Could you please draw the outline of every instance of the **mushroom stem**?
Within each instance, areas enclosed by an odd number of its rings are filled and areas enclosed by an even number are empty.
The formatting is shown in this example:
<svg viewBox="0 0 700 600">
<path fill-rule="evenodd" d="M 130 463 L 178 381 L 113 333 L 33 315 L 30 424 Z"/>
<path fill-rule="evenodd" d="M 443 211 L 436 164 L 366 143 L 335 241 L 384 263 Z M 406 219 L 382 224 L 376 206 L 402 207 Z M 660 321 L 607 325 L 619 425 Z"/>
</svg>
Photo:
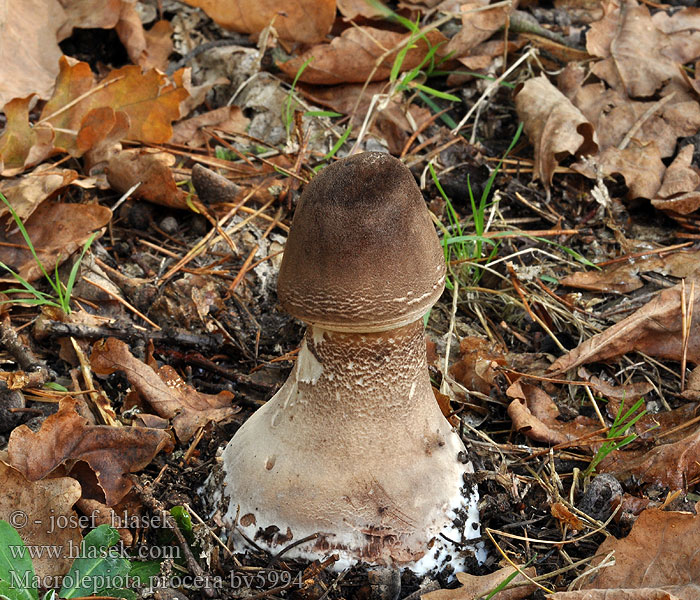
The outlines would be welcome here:
<svg viewBox="0 0 700 600">
<path fill-rule="evenodd" d="M 464 446 L 441 413 L 433 395 L 427 369 L 423 325 L 420 320 L 401 327 L 377 333 L 342 333 L 310 325 L 291 375 L 279 392 L 244 424 L 225 450 L 226 486 L 232 501 L 227 519 L 233 520 L 237 512 L 247 534 L 261 538 L 261 530 L 272 534 L 267 541 L 269 548 L 316 533 L 324 534 L 316 542 L 316 550 L 327 548 L 378 564 L 403 564 L 419 559 L 426 551 L 427 543 L 455 518 L 454 510 L 466 504 L 462 489 L 465 466 L 457 459 Z"/>
</svg>

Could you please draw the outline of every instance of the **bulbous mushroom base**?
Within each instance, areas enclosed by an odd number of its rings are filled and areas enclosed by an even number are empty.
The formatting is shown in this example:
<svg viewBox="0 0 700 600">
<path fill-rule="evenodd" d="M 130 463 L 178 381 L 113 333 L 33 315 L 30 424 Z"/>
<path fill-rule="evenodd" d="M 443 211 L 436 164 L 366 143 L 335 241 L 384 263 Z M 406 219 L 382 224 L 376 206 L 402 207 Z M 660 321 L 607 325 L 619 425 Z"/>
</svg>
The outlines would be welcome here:
<svg viewBox="0 0 700 600">
<path fill-rule="evenodd" d="M 440 412 L 432 392 L 425 359 L 425 343 L 421 321 L 388 331 L 368 334 L 339 333 L 309 326 L 295 366 L 283 388 L 241 427 L 223 452 L 225 493 L 230 503 L 224 519 L 273 553 L 308 536 L 318 536 L 285 552 L 286 557 L 318 558 L 332 553 L 340 555 L 340 565 L 361 561 L 386 566 L 410 566 L 422 571 L 430 570 L 434 540 L 447 529 L 449 539 L 478 537 L 477 490 L 465 482 L 464 445 Z"/>
</svg>

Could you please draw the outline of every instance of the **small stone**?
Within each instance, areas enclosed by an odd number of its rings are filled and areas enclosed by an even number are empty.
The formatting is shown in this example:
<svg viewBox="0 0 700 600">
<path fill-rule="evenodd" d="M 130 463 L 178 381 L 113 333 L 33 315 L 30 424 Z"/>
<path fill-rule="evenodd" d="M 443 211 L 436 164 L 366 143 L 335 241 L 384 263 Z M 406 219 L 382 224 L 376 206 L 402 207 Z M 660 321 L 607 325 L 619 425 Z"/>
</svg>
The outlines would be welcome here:
<svg viewBox="0 0 700 600">
<path fill-rule="evenodd" d="M 605 521 L 610 517 L 615 506 L 621 498 L 623 493 L 622 486 L 614 476 L 604 473 L 595 477 L 591 482 L 579 503 L 578 508 L 585 513 L 597 520 L 601 521 Z"/>
<path fill-rule="evenodd" d="M 160 225 L 161 230 L 168 234 L 173 234 L 177 231 L 179 226 L 177 220 L 172 216 L 167 216 L 161 220 Z"/>
</svg>

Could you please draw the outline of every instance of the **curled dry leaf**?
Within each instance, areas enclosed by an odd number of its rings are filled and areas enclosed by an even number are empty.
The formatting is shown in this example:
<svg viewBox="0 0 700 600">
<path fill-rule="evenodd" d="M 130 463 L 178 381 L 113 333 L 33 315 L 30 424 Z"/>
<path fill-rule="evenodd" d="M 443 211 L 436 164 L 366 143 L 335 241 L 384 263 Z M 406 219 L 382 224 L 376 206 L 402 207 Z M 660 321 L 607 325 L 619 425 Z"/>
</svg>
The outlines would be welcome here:
<svg viewBox="0 0 700 600">
<path fill-rule="evenodd" d="M 595 133 L 591 124 L 566 96 L 554 87 L 545 76 L 540 76 L 527 81 L 516 90 L 515 104 L 519 117 L 524 123 L 524 129 L 535 148 L 535 162 L 534 175 L 541 180 L 547 189 L 551 185 L 553 174 L 559 160 L 567 155 L 587 155 L 597 152 L 598 148 Z"/>
<path fill-rule="evenodd" d="M 316 45 L 307 52 L 286 62 L 278 64 L 279 68 L 290 77 L 295 77 L 305 61 L 312 59 L 310 63 L 299 77 L 300 82 L 323 85 L 384 80 L 388 78 L 402 42 L 408 41 L 411 35 L 370 27 L 350 27 L 329 43 Z M 422 62 L 428 51 L 428 42 L 431 47 L 446 41 L 444 34 L 434 30 L 425 34 L 425 39 L 415 39 L 401 64 L 401 72 L 412 69 Z M 388 53 L 378 66 L 378 60 Z"/>
<path fill-rule="evenodd" d="M 4 58 L 0 63 L 0 107 L 5 106 L 10 100 L 36 94 L 43 99 L 48 98 L 53 90 L 56 76 L 58 72 L 58 60 L 63 55 L 57 40 L 58 31 L 66 19 L 66 15 L 58 0 L 24 0 L 18 3 L 11 0 L 0 0 L 0 20 L 2 27 L 2 34 L 0 38 L 0 55 Z"/>
<path fill-rule="evenodd" d="M 594 291 L 624 294 L 634 291 L 643 287 L 644 283 L 639 274 L 644 273 L 654 272 L 679 278 L 689 277 L 696 269 L 700 261 L 700 251 L 681 251 L 666 255 L 659 254 L 627 260 L 621 263 L 615 264 L 598 271 L 576 272 L 561 279 L 560 284 L 572 287 Z"/>
<path fill-rule="evenodd" d="M 511 566 L 507 566 L 487 575 L 477 576 L 466 573 L 457 573 L 456 577 L 462 587 L 450 590 L 443 589 L 430 592 L 421 596 L 421 600 L 471 600 L 483 597 L 496 588 L 517 570 Z M 490 597 L 494 600 L 520 600 L 529 597 L 536 589 L 536 585 L 528 583 L 528 579 L 520 573 L 524 572 L 530 578 L 536 577 L 536 569 L 532 567 L 520 567 L 520 572 L 510 581 L 510 585 L 518 585 L 518 587 L 501 591 Z"/>
<path fill-rule="evenodd" d="M 146 69 L 155 68 L 165 72 L 168 64 L 168 59 L 173 49 L 172 38 L 172 27 L 168 21 L 163 20 L 156 22 L 149 31 L 145 31 L 134 3 L 128 2 L 122 2 L 119 19 L 115 29 L 132 62 Z"/>
<path fill-rule="evenodd" d="M 634 590 L 647 588 L 658 589 L 684 600 L 696 600 L 700 595 L 700 573 L 697 568 L 697 549 L 700 544 L 700 516 L 696 514 L 666 511 L 651 508 L 642 512 L 628 536 L 622 539 L 608 537 L 598 549 L 597 556 L 603 557 L 612 551 L 615 551 L 615 565 L 600 570 L 594 579 L 586 585 L 586 589 L 619 589 Z"/>
<path fill-rule="evenodd" d="M 446 52 L 452 54 L 453 58 L 463 57 L 469 55 L 472 49 L 489 39 L 493 34 L 504 26 L 509 15 L 517 6 L 518 0 L 506 5 L 487 8 L 490 0 L 477 0 L 479 1 L 462 4 L 460 8 L 462 27 L 447 44 Z"/>
<path fill-rule="evenodd" d="M 136 184 L 140 183 L 139 187 L 130 195 L 134 198 L 140 198 L 166 207 L 182 209 L 187 209 L 187 193 L 176 185 L 171 167 L 176 163 L 175 156 L 169 153 L 151 149 L 140 149 L 136 148 L 122 151 L 112 156 L 108 161 L 106 171 L 108 180 L 111 186 L 120 193 L 125 193 Z"/>
<path fill-rule="evenodd" d="M 59 477 L 37 481 L 28 481 L 22 473 L 0 460 L 0 486 L 4 492 L 0 495 L 0 518 L 14 525 L 26 545 L 39 549 L 48 547 L 61 549 L 61 556 L 51 556 L 47 553 L 33 557 L 34 573 L 40 578 L 62 576 L 67 572 L 74 559 L 70 552 L 80 546 L 82 537 L 73 506 L 81 497 L 81 485 L 72 477 Z M 16 521 L 18 513 L 21 517 L 26 516 L 26 523 Z M 69 525 L 61 527 L 55 525 L 65 521 Z"/>
<path fill-rule="evenodd" d="M 271 24 L 281 39 L 290 40 L 311 44 L 323 40 L 330 31 L 335 18 L 336 0 L 288 0 L 282 4 L 277 0 L 184 0 L 187 4 L 201 8 L 218 24 L 224 28 L 244 33 L 258 33 Z"/>
<path fill-rule="evenodd" d="M 694 146 L 690 144 L 683 148 L 665 172 L 663 183 L 651 203 L 658 209 L 684 215 L 691 213 L 700 208 L 700 170 L 691 164 L 693 158 Z"/>
<path fill-rule="evenodd" d="M 127 475 L 145 468 L 159 451 L 172 449 L 171 437 L 164 431 L 134 427 L 114 427 L 102 425 L 91 425 L 78 412 L 79 401 L 65 396 L 60 402 L 58 412 L 48 417 L 36 434 L 24 424 L 13 431 L 8 444 L 9 463 L 31 481 L 42 480 L 62 465 L 70 472 L 75 470 L 77 479 L 89 486 L 95 479 L 103 493 L 106 504 L 112 506 L 119 502 L 131 489 L 133 483 Z M 90 470 L 85 475 L 85 464 Z"/>
<path fill-rule="evenodd" d="M 27 232 L 36 250 L 37 255 L 47 272 L 53 272 L 56 264 L 61 264 L 82 247 L 91 235 L 105 226 L 111 219 L 112 213 L 108 208 L 95 204 L 68 204 L 45 201 L 38 207 L 24 224 Z M 25 243 L 21 233 L 16 226 L 9 230 L 0 227 L 0 241 L 9 244 L 0 246 L 0 260 L 12 268 L 28 281 L 33 281 L 43 276 L 42 272 Z M 6 281 L 14 281 L 2 273 Z"/>
<path fill-rule="evenodd" d="M 56 168 L 49 164 L 43 164 L 20 178 L 0 180 L 0 191 L 10 203 L 14 211 L 24 222 L 42 202 L 77 179 L 78 175 L 76 171 L 69 169 Z M 3 202 L 0 206 L 0 218 L 9 213 L 9 209 Z"/>
<path fill-rule="evenodd" d="M 506 390 L 506 394 L 513 399 L 507 410 L 512 421 L 514 429 L 531 439 L 556 445 L 576 440 L 586 435 L 591 434 L 601 429 L 600 423 L 596 420 L 587 417 L 579 416 L 569 422 L 565 422 L 558 419 L 560 412 L 556 405 L 549 395 L 541 389 L 533 385 L 522 383 L 518 381 L 513 384 Z"/>
<path fill-rule="evenodd" d="M 160 416 L 172 420 L 172 424 L 179 439 L 184 442 L 188 440 L 196 433 L 197 429 L 211 421 L 217 422 L 227 419 L 241 409 L 232 405 L 233 394 L 225 390 L 216 395 L 199 393 L 181 379 L 172 367 L 165 365 L 156 371 L 133 356 L 125 343 L 113 338 L 94 344 L 91 357 L 92 368 L 97 374 L 107 375 L 119 370 L 124 372 L 130 383 Z"/>
<path fill-rule="evenodd" d="M 601 361 L 635 351 L 643 352 L 651 356 L 673 360 L 680 360 L 682 356 L 682 348 L 681 283 L 660 292 L 648 303 L 626 318 L 604 331 L 592 337 L 567 354 L 556 360 L 549 370 L 560 373 L 588 362 Z M 694 316 L 700 314 L 700 269 L 696 269 L 694 273 L 686 279 L 686 298 L 688 303 L 693 303 Z M 694 364 L 700 363 L 700 336 L 690 333 L 687 351 L 687 362 Z M 690 295 L 691 284 L 695 280 L 695 295 L 692 299 Z M 693 329 L 697 332 L 697 325 L 693 325 Z"/>
</svg>

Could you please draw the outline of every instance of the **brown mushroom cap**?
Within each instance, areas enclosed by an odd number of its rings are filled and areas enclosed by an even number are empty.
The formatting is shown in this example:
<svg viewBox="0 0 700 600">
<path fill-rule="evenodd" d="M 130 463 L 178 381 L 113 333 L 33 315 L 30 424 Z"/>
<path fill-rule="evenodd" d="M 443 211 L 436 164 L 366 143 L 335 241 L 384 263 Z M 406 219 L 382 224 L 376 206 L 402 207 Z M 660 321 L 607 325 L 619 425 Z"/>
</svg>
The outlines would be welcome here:
<svg viewBox="0 0 700 600">
<path fill-rule="evenodd" d="M 340 331 L 378 331 L 418 319 L 434 304 L 443 291 L 445 278 L 444 255 L 421 193 L 411 173 L 405 165 L 388 154 L 369 152 L 342 159 L 325 168 L 306 186 L 296 210 L 285 250 L 278 281 L 278 295 L 283 308 L 291 314 L 309 323 Z"/>
</svg>

